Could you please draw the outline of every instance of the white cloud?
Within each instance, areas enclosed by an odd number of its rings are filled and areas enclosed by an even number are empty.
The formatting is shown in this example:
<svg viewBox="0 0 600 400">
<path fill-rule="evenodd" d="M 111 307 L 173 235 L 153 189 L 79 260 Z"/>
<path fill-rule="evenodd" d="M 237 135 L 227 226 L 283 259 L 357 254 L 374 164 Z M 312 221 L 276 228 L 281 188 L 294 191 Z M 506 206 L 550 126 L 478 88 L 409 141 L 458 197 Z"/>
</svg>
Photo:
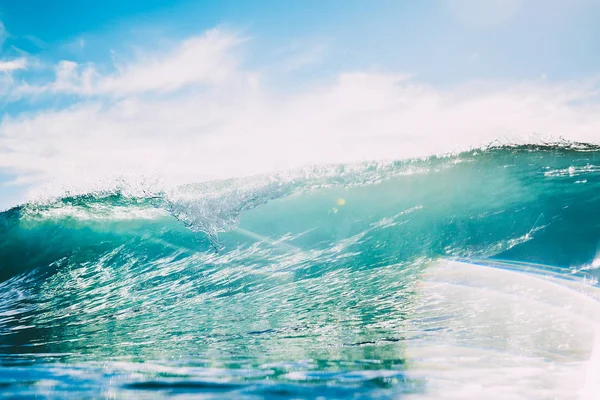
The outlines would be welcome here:
<svg viewBox="0 0 600 400">
<path fill-rule="evenodd" d="M 409 76 L 372 73 L 342 73 L 334 81 L 292 93 L 267 90 L 257 75 L 241 68 L 232 50 L 239 41 L 234 35 L 213 31 L 204 36 L 184 41 L 172 51 L 120 67 L 117 73 L 104 75 L 93 65 L 83 67 L 66 61 L 58 65 L 52 92 L 46 91 L 48 96 L 58 96 L 57 91 L 82 95 L 77 103 L 62 109 L 49 108 L 3 118 L 0 128 L 0 168 L 16 172 L 20 180 L 35 186 L 50 182 L 72 185 L 102 181 L 117 175 L 162 177 L 176 183 L 251 174 L 315 163 L 415 157 L 464 149 L 496 140 L 528 141 L 532 134 L 597 143 L 600 137 L 600 105 L 596 102 L 595 82 L 550 84 L 546 81 L 508 85 L 467 84 L 450 89 L 441 89 L 416 81 Z"/>
<path fill-rule="evenodd" d="M 6 60 L 0 61 L 0 72 L 11 72 L 16 70 L 25 69 L 27 64 L 26 60 L 23 58 L 18 58 L 20 59 Z"/>
<path fill-rule="evenodd" d="M 23 57 L 20 58 L 0 60 L 0 73 L 11 73 L 17 70 L 25 69 L 27 65 L 27 60 Z M 2 21 L 0 21 L 0 49 L 3 49 L 6 39 L 10 36 L 4 25 Z"/>
<path fill-rule="evenodd" d="M 204 35 L 187 39 L 177 44 L 175 48 L 159 54 L 148 53 L 142 54 L 132 64 L 116 65 L 116 72 L 102 75 L 93 64 L 83 65 L 70 61 L 62 61 L 56 65 L 56 80 L 41 86 L 25 86 L 20 88 L 23 94 L 50 92 L 67 93 L 90 96 L 95 95 L 107 95 L 120 97 L 151 92 L 164 93 L 184 88 L 185 86 L 202 84 L 207 85 L 216 84 L 225 80 L 236 71 L 236 60 L 230 53 L 233 48 L 243 41 L 238 37 L 215 29 L 208 31 Z"/>
</svg>

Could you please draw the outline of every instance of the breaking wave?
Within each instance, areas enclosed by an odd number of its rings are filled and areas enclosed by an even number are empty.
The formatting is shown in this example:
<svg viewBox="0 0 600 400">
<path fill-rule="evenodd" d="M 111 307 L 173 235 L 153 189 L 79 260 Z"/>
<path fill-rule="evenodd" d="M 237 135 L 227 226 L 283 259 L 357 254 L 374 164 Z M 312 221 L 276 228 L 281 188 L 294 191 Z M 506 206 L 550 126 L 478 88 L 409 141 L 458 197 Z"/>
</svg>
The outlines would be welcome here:
<svg viewBox="0 0 600 400">
<path fill-rule="evenodd" d="M 80 396 L 198 394 L 208 397 L 383 398 L 451 398 L 484 395 L 493 398 L 545 398 L 549 393 L 564 398 L 595 398 L 593 372 L 600 370 L 597 278 L 600 265 L 600 148 L 590 144 L 561 143 L 544 145 L 490 147 L 457 154 L 404 161 L 322 166 L 269 175 L 185 185 L 170 189 L 127 190 L 123 188 L 27 203 L 0 213 L 0 386 L 14 395 Z"/>
</svg>

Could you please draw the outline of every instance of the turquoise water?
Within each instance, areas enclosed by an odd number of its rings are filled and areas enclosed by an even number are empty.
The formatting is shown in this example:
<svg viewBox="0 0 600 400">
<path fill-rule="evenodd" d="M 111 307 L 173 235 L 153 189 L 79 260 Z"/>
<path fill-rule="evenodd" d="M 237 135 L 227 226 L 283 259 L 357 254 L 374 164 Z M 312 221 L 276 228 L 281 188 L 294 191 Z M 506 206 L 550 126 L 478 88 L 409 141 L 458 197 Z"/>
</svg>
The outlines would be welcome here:
<svg viewBox="0 0 600 400">
<path fill-rule="evenodd" d="M 451 156 L 404 161 L 322 166 L 281 174 L 188 185 L 134 196 L 127 188 L 29 203 L 0 213 L 0 391 L 7 396 L 147 398 L 170 396 L 209 398 L 441 398 L 435 388 L 464 399 L 465 382 L 457 375 L 440 377 L 440 364 L 445 372 L 464 367 L 460 364 L 472 351 L 508 354 L 505 373 L 524 366 L 523 357 L 548 364 L 531 364 L 528 376 L 544 376 L 544 380 L 524 381 L 523 387 L 539 391 L 525 398 L 548 398 L 554 393 L 581 395 L 558 386 L 546 367 L 570 377 L 561 366 L 592 360 L 593 347 L 581 349 L 561 339 L 528 340 L 546 329 L 562 329 L 552 337 L 582 335 L 578 343 L 594 343 L 594 330 L 587 336 L 582 318 L 591 318 L 594 299 L 600 259 L 600 147 L 567 143 L 555 145 L 487 148 Z M 548 278 L 553 282 L 539 291 L 566 290 L 550 310 L 542 312 L 541 299 L 532 304 L 519 300 L 508 315 L 499 311 L 506 302 L 489 293 L 523 293 Z M 547 316 L 549 327 L 533 317 L 519 320 L 522 327 L 536 320 L 535 330 L 499 335 L 475 328 L 506 323 L 518 313 Z M 448 285 L 435 289 L 426 282 L 455 282 L 445 271 L 461 271 L 468 267 L 469 294 L 450 294 Z M 475 299 L 488 307 L 480 313 L 488 319 L 476 325 L 459 309 Z M 491 359 L 478 353 L 472 371 L 486 371 Z M 491 385 L 506 386 L 508 377 L 494 371 Z M 587 366 L 572 373 L 584 377 Z M 436 358 L 444 348 L 444 363 Z"/>
</svg>

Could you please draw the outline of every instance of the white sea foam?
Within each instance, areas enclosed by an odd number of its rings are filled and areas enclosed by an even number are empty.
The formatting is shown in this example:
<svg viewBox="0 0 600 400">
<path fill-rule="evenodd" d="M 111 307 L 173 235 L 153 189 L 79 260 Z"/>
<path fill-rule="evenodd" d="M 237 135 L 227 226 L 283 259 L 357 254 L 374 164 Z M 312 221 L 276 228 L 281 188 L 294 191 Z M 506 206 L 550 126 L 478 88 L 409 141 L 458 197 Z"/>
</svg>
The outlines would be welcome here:
<svg viewBox="0 0 600 400">
<path fill-rule="evenodd" d="M 422 298 L 419 310 L 421 317 L 415 320 L 415 330 L 423 334 L 406 344 L 410 377 L 426 379 L 428 389 L 425 394 L 415 395 L 409 398 L 461 399 L 466 398 L 507 399 L 541 399 L 552 398 L 589 400 L 598 398 L 600 391 L 597 376 L 600 366 L 600 289 L 574 281 L 568 281 L 547 275 L 538 275 L 460 262 L 443 262 L 428 271 L 420 289 Z"/>
</svg>

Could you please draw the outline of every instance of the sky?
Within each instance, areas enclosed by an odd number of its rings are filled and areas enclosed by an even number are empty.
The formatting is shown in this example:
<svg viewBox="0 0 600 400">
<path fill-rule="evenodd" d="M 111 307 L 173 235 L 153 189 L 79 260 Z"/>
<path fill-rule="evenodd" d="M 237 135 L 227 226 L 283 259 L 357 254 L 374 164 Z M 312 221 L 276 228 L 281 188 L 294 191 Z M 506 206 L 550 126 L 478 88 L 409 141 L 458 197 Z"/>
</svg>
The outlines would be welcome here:
<svg viewBox="0 0 600 400">
<path fill-rule="evenodd" d="M 597 40 L 600 36 L 600 2 L 595 0 L 452 0 L 392 1 L 320 0 L 289 1 L 111 0 L 19 0 L 0 4 L 0 210 L 46 194 L 100 190 L 123 181 L 158 180 L 175 184 L 283 170 L 309 164 L 417 157 L 460 150 L 497 141 L 514 142 L 564 139 L 591 142 L 600 142 L 600 54 Z"/>
</svg>

